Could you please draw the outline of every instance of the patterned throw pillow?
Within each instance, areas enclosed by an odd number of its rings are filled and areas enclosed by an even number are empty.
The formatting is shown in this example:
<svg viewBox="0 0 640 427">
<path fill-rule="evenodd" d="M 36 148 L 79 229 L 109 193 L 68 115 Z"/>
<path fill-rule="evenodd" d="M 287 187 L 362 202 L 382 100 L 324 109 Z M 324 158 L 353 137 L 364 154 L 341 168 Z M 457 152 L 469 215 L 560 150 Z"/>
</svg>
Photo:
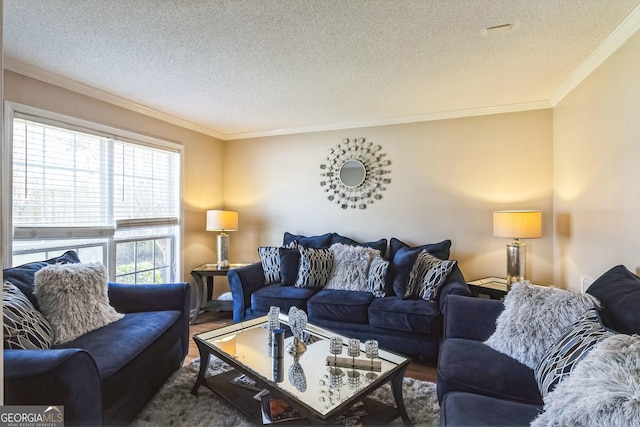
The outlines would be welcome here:
<svg viewBox="0 0 640 427">
<path fill-rule="evenodd" d="M 39 301 L 42 312 L 52 325 L 55 333 L 54 345 L 71 341 L 89 332 L 107 325 L 121 319 L 125 315 L 117 312 L 109 303 L 107 275 L 106 267 L 98 262 L 91 264 L 60 264 L 47 266 L 38 271 L 35 276 L 35 294 Z"/>
<path fill-rule="evenodd" d="M 389 265 L 389 261 L 385 260 L 382 256 L 377 256 L 372 261 L 369 269 L 368 280 L 368 290 L 376 297 L 385 297 L 386 278 Z"/>
<path fill-rule="evenodd" d="M 280 247 L 259 247 L 258 251 L 264 274 L 265 281 L 264 282 L 265 285 L 281 282 L 281 262 Z M 297 248 L 297 241 L 293 241 L 282 247 L 285 248 Z"/>
<path fill-rule="evenodd" d="M 280 280 L 280 256 L 279 247 L 259 247 L 258 251 L 264 274 L 264 285 L 278 283 Z"/>
<path fill-rule="evenodd" d="M 435 302 L 440 288 L 458 261 L 452 260 L 442 260 L 434 256 L 425 250 L 422 250 L 418 256 L 410 273 L 406 291 L 403 297 L 405 299 L 413 296 L 417 296 L 427 301 Z"/>
<path fill-rule="evenodd" d="M 640 423 L 640 406 L 639 402 L 640 378 L 640 356 L 640 336 L 636 335 L 615 334 L 603 340 L 589 352 L 575 368 L 569 377 L 560 383 L 544 398 L 544 412 L 531 422 L 531 427 L 554 426 L 577 426 L 638 427 Z"/>
<path fill-rule="evenodd" d="M 595 308 L 587 310 L 571 328 L 567 329 L 545 353 L 535 370 L 535 377 L 542 396 L 544 397 L 555 388 L 557 384 L 566 379 L 574 368 L 598 343 L 606 338 L 614 335 L 614 333 L 605 329 L 601 322 L 598 312 Z"/>
<path fill-rule="evenodd" d="M 418 290 L 418 295 L 420 298 L 430 302 L 435 302 L 437 299 L 438 293 L 441 287 L 444 283 L 454 267 L 458 262 L 455 260 L 442 260 L 434 256 L 427 252 L 426 251 L 424 257 L 427 264 L 425 275 Z"/>
<path fill-rule="evenodd" d="M 300 265 L 295 286 L 300 288 L 315 287 L 325 287 L 330 278 L 333 267 L 333 255 L 329 249 L 320 249 L 300 247 Z"/>
<path fill-rule="evenodd" d="M 38 350 L 50 348 L 54 337 L 53 329 L 45 317 L 38 311 L 33 306 L 27 297 L 15 286 L 9 282 L 3 282 L 3 340 L 5 349 L 34 349 Z"/>
</svg>

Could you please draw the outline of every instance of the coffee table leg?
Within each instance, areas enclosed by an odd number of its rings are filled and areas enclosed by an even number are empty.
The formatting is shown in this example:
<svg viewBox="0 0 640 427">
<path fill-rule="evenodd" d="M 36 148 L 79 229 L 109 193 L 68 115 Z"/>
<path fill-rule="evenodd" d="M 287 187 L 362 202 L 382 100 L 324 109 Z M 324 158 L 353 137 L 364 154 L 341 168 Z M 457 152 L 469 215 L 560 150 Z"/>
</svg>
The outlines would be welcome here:
<svg viewBox="0 0 640 427">
<path fill-rule="evenodd" d="M 204 349 L 198 341 L 196 341 L 199 350 L 200 356 L 200 367 L 198 376 L 196 381 L 191 391 L 191 394 L 196 395 L 200 385 L 204 383 L 206 371 L 209 364 L 210 357 L 210 353 Z"/>
<path fill-rule="evenodd" d="M 396 405 L 396 406 L 405 425 L 411 425 L 411 421 L 409 418 L 404 405 L 402 389 L 403 380 L 406 367 L 396 373 L 391 380 L 391 384 L 392 392 Z"/>
</svg>

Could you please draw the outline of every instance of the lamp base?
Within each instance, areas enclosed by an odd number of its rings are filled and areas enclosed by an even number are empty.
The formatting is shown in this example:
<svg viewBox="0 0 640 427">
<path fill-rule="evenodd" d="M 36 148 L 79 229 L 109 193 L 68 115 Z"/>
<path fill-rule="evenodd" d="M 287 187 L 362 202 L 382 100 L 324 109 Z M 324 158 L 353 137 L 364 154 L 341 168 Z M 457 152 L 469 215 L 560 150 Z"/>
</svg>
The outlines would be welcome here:
<svg viewBox="0 0 640 427">
<path fill-rule="evenodd" d="M 507 245 L 507 290 L 511 289 L 512 284 L 519 282 L 523 282 L 525 279 L 526 253 L 526 245 L 522 243 L 517 239 Z"/>
<path fill-rule="evenodd" d="M 217 241 L 218 263 L 217 261 L 218 268 L 225 268 L 229 267 L 228 255 L 229 239 L 229 235 L 223 232 L 217 236 Z"/>
</svg>

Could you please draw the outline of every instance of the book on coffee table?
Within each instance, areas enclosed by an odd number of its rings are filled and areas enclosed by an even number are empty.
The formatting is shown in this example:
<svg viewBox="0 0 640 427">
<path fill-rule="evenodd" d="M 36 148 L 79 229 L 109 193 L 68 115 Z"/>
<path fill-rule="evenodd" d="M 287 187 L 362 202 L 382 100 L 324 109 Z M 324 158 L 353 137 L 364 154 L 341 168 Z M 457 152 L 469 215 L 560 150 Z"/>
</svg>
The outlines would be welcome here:
<svg viewBox="0 0 640 427">
<path fill-rule="evenodd" d="M 296 411 L 285 401 L 283 399 L 272 396 L 268 393 L 261 393 L 261 405 L 263 424 L 270 424 L 304 418 Z"/>
</svg>

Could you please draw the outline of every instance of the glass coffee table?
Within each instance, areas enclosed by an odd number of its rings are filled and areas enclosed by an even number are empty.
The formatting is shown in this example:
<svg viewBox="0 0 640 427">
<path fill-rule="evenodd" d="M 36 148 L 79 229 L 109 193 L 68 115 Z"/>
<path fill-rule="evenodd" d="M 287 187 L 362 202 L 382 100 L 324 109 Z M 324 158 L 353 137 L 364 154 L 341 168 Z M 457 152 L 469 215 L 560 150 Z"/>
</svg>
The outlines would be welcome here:
<svg viewBox="0 0 640 427">
<path fill-rule="evenodd" d="M 361 355 L 355 358 L 347 357 L 347 346 L 348 338 L 310 324 L 306 326 L 303 340 L 306 344 L 306 351 L 301 355 L 295 357 L 285 350 L 283 358 L 272 358 L 269 351 L 270 337 L 267 316 L 254 319 L 196 335 L 193 338 L 198 347 L 201 359 L 199 374 L 191 392 L 195 395 L 202 384 L 237 408 L 257 424 L 263 424 L 263 411 L 255 396 L 257 391 L 239 386 L 234 380 L 242 374 L 254 381 L 257 390 L 267 390 L 271 396 L 281 399 L 311 423 L 324 424 L 338 422 L 343 418 L 353 415 L 355 405 L 359 413 L 364 414 L 360 419 L 365 424 L 383 425 L 400 416 L 405 424 L 411 423 L 405 409 L 402 394 L 402 381 L 410 359 L 379 348 L 377 359 L 366 359 L 363 343 L 361 347 Z M 396 407 L 366 397 L 372 392 L 389 381 Z M 211 354 L 232 366 L 233 370 L 212 376 L 205 376 Z M 337 336 L 342 338 L 344 350 L 338 358 L 330 353 L 330 339 Z M 280 314 L 280 322 L 288 327 L 288 316 Z M 295 339 L 292 335 L 284 339 L 285 348 Z"/>
</svg>

